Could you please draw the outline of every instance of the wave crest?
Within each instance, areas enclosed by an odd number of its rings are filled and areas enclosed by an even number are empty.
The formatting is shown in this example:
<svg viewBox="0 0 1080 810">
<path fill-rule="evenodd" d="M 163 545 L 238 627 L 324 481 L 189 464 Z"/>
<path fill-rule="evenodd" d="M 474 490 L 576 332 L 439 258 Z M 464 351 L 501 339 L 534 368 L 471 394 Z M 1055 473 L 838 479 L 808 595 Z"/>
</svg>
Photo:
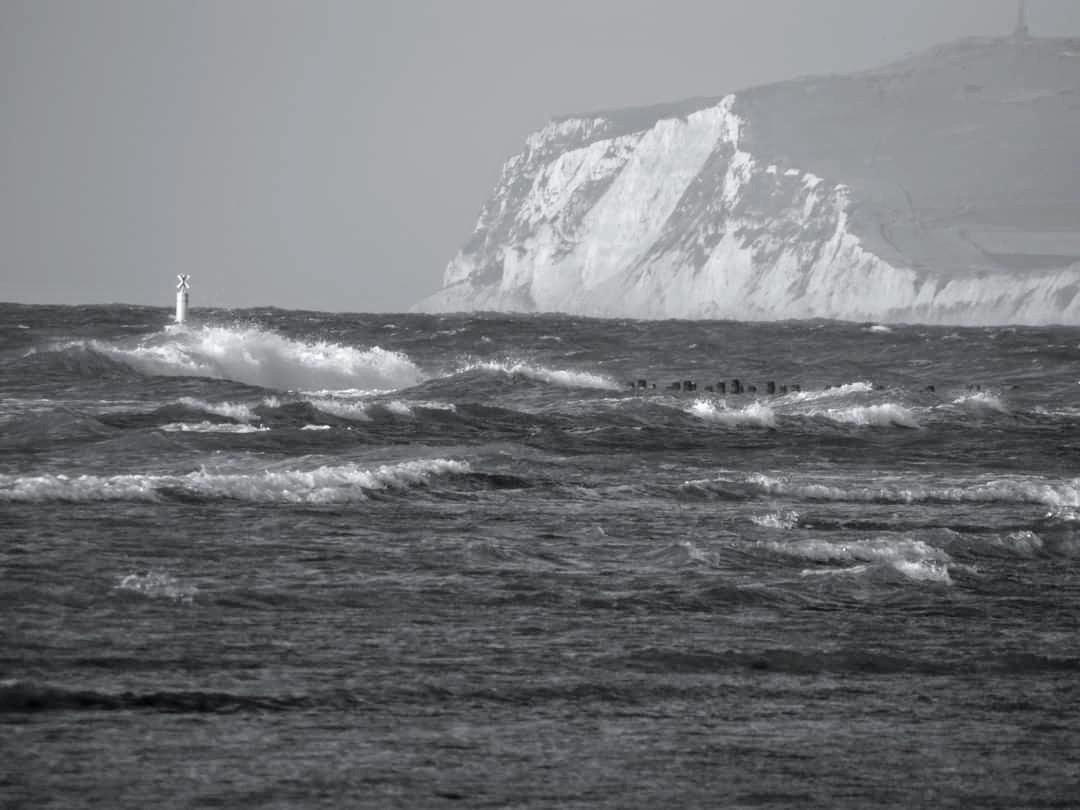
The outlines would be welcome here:
<svg viewBox="0 0 1080 810">
<path fill-rule="evenodd" d="M 993 393 L 981 391 L 960 396 L 953 400 L 953 405 L 975 414 L 992 413 L 1008 414 L 1012 413 L 999 396 Z"/>
<path fill-rule="evenodd" d="M 192 603 L 198 591 L 195 586 L 188 584 L 183 584 L 170 574 L 159 571 L 150 571 L 143 573 L 133 573 L 125 575 L 119 579 L 113 590 L 119 592 L 127 592 L 153 599 L 165 599 L 185 603 Z"/>
<path fill-rule="evenodd" d="M 424 375 L 406 355 L 376 347 L 364 350 L 328 341 L 304 342 L 254 327 L 203 326 L 198 328 L 173 329 L 150 336 L 132 348 L 94 341 L 90 344 L 94 350 L 114 359 L 120 360 L 144 373 L 167 376 L 194 376 L 224 379 L 281 390 L 331 390 L 354 389 L 380 391 L 412 386 L 422 381 Z"/>
<path fill-rule="evenodd" d="M 541 382 L 571 388 L 590 388 L 604 390 L 621 390 L 620 386 L 612 379 L 603 375 L 585 371 L 552 369 L 520 361 L 483 361 L 462 367 L 458 373 L 473 371 L 493 372 L 513 376 L 518 375 Z"/>
<path fill-rule="evenodd" d="M 920 540 L 902 537 L 898 538 L 876 538 L 846 542 L 839 542 L 817 539 L 799 540 L 787 542 L 765 541 L 760 546 L 776 553 L 814 562 L 846 565 L 851 567 L 823 572 L 830 573 L 861 574 L 873 568 L 888 568 L 911 580 L 951 584 L 948 566 L 953 561 L 947 553 Z M 818 574 L 823 571 L 810 569 L 804 575 Z"/>
<path fill-rule="evenodd" d="M 994 503 L 1043 505 L 1053 508 L 1056 514 L 1063 514 L 1069 509 L 1080 508 L 1080 478 L 1069 481 L 1053 481 L 1040 479 L 1008 478 L 969 484 L 923 484 L 913 482 L 909 485 L 885 484 L 878 486 L 849 486 L 793 481 L 760 473 L 754 473 L 738 479 L 722 477 L 716 479 L 689 481 L 682 485 L 685 491 L 723 498 L 746 499 L 763 496 L 784 496 L 808 501 L 911 504 L 916 503 Z"/>
<path fill-rule="evenodd" d="M 731 426 L 749 425 L 772 428 L 776 427 L 776 414 L 769 406 L 759 402 L 751 403 L 742 409 L 729 409 L 725 403 L 720 404 L 707 400 L 697 400 L 689 407 L 689 413 L 704 420 Z"/>
<path fill-rule="evenodd" d="M 423 485 L 436 476 L 470 473 L 471 468 L 467 462 L 444 459 L 427 459 L 365 469 L 353 464 L 303 469 L 266 470 L 253 473 L 214 473 L 203 470 L 183 475 L 155 475 L 133 474 L 103 477 L 88 475 L 70 477 L 62 474 L 27 477 L 0 476 L 0 501 L 33 502 L 155 501 L 169 496 L 193 499 L 232 499 L 251 502 L 302 503 L 336 503 L 365 500 L 375 491 L 400 490 Z"/>
<path fill-rule="evenodd" d="M 851 424 L 859 426 L 872 426 L 918 428 L 920 424 L 909 409 L 896 403 L 885 403 L 877 405 L 858 406 L 820 411 L 811 411 L 810 416 L 822 416 L 832 421 L 844 424 Z"/>
</svg>

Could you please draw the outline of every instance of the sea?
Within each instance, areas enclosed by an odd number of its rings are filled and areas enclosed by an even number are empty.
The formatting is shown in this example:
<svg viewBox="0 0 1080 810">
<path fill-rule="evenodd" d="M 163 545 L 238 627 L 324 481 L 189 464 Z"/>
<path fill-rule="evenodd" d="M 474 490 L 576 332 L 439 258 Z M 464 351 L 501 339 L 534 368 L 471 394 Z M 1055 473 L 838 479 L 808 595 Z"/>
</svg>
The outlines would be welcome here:
<svg viewBox="0 0 1080 810">
<path fill-rule="evenodd" d="M 1 305 L 0 310 L 0 804 L 5 808 L 712 808 L 1078 808 L 1080 795 L 1080 327 L 933 327 L 811 321 L 767 323 L 593 319 L 553 315 L 337 314 L 277 309 L 195 310 L 182 326 L 162 307 Z"/>
</svg>

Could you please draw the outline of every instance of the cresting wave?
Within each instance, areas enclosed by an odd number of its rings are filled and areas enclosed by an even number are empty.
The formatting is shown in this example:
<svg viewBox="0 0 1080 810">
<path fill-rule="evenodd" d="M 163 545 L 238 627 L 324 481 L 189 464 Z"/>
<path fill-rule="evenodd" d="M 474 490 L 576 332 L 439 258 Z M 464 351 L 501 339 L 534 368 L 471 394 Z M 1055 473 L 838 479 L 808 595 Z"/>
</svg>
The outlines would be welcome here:
<svg viewBox="0 0 1080 810">
<path fill-rule="evenodd" d="M 710 480 L 688 482 L 683 486 L 686 491 L 720 496 L 731 495 L 739 497 L 768 496 L 786 496 L 808 501 L 906 504 L 919 503 L 995 503 L 1043 505 L 1062 512 L 1080 508 L 1080 478 L 1064 481 L 1017 477 L 997 479 L 975 484 L 924 484 L 913 482 L 907 485 L 888 484 L 860 487 L 831 486 L 823 483 L 796 482 L 757 473 L 735 479 L 722 477 Z"/>
<path fill-rule="evenodd" d="M 459 369 L 459 373 L 478 371 L 498 373 L 510 376 L 520 376 L 546 383 L 572 388 L 591 388 L 603 390 L 621 390 L 622 386 L 609 377 L 585 371 L 551 369 L 520 361 L 486 361 L 468 364 Z"/>
<path fill-rule="evenodd" d="M 809 412 L 813 416 L 821 416 L 837 423 L 849 424 L 861 426 L 891 426 L 913 428 L 921 427 L 910 409 L 895 403 L 883 403 L 875 405 L 860 406 Z"/>
<path fill-rule="evenodd" d="M 221 416 L 243 422 L 249 422 L 257 418 L 251 406 L 244 403 L 224 402 L 212 403 L 192 397 L 184 397 L 179 400 L 179 404 L 192 409 Z"/>
<path fill-rule="evenodd" d="M 844 397 L 848 395 L 869 393 L 874 390 L 874 385 L 868 381 L 858 381 L 818 390 L 804 390 L 787 395 L 787 399 L 796 402 L 805 402 L 828 398 Z"/>
<path fill-rule="evenodd" d="M 192 433 L 217 433 L 238 434 L 255 433 L 268 431 L 270 428 L 262 425 L 258 426 L 246 424 L 218 423 L 203 421 L 198 423 L 178 422 L 170 423 L 160 426 L 160 430 L 167 432 Z"/>
<path fill-rule="evenodd" d="M 1011 412 L 999 395 L 989 392 L 981 391 L 963 395 L 953 400 L 953 405 L 975 414 L 990 413 L 1009 414 Z"/>
<path fill-rule="evenodd" d="M 865 427 L 894 427 L 919 428 L 920 423 L 910 409 L 902 405 L 890 402 L 872 405 L 854 405 L 842 408 L 814 409 L 803 411 L 793 411 L 785 402 L 777 402 L 774 406 L 757 400 L 742 407 L 730 407 L 726 400 L 698 399 L 689 408 L 687 412 L 703 420 L 734 427 L 743 425 L 776 428 L 778 415 L 794 418 L 803 417 L 819 417 L 841 424 Z"/>
<path fill-rule="evenodd" d="M 117 593 L 131 593 L 151 599 L 162 599 L 191 604 L 199 590 L 193 585 L 181 583 L 173 575 L 160 571 L 150 571 L 143 573 L 132 573 L 119 578 L 113 590 Z"/>
<path fill-rule="evenodd" d="M 769 406 L 759 402 L 754 402 L 741 409 L 737 408 L 729 409 L 726 402 L 717 403 L 706 400 L 698 400 L 691 405 L 689 412 L 694 415 L 705 420 L 731 426 L 748 425 L 772 428 L 776 427 L 776 414 Z"/>
<path fill-rule="evenodd" d="M 894 571 L 911 580 L 952 584 L 948 569 L 953 560 L 946 552 L 917 539 L 903 537 L 895 538 L 882 537 L 848 542 L 837 542 L 819 539 L 808 539 L 783 542 L 765 541 L 759 544 L 763 548 L 782 555 L 819 563 L 839 564 L 842 568 L 810 569 L 803 571 L 803 575 L 838 574 L 856 575 L 883 570 Z"/>
<path fill-rule="evenodd" d="M 798 525 L 799 515 L 796 511 L 777 512 L 761 515 L 751 516 L 750 521 L 756 525 L 764 528 L 781 529 L 785 530 L 794 528 Z"/>
<path fill-rule="evenodd" d="M 224 379 L 281 390 L 349 390 L 384 391 L 417 385 L 424 376 L 408 356 L 376 347 L 364 350 L 326 341 L 303 342 L 255 327 L 202 326 L 197 328 L 172 328 L 145 338 L 133 347 L 95 341 L 87 344 L 92 350 L 112 359 L 119 360 L 144 373 L 171 376 L 194 376 Z"/>
<path fill-rule="evenodd" d="M 251 473 L 213 473 L 203 470 L 183 475 L 153 475 L 135 474 L 108 476 L 83 475 L 70 477 L 62 474 L 21 477 L 0 475 L 0 502 L 35 502 L 156 501 L 170 497 L 235 500 L 265 503 L 337 503 L 366 500 L 372 493 L 389 490 L 402 490 L 424 485 L 437 476 L 469 473 L 471 469 L 467 462 L 444 459 L 428 459 L 366 469 L 354 464 L 302 469 L 265 470 Z"/>
</svg>

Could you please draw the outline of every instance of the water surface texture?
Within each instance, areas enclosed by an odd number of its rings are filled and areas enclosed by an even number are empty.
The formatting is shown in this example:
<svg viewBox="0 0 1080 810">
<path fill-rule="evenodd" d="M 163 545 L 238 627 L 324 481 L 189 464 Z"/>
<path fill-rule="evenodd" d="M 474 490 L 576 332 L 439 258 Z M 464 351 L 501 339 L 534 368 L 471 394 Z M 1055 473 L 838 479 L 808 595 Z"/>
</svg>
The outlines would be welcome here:
<svg viewBox="0 0 1080 810">
<path fill-rule="evenodd" d="M 0 306 L 0 797 L 10 807 L 901 807 L 1073 807 L 1080 795 L 1080 328 L 929 328 L 836 323 L 645 322 L 545 316 L 336 315 L 278 310 L 195 311 L 191 325 L 175 327 L 161 308 Z M 735 377 L 757 393 L 731 394 Z M 668 389 L 691 379 L 696 391 Z"/>
</svg>

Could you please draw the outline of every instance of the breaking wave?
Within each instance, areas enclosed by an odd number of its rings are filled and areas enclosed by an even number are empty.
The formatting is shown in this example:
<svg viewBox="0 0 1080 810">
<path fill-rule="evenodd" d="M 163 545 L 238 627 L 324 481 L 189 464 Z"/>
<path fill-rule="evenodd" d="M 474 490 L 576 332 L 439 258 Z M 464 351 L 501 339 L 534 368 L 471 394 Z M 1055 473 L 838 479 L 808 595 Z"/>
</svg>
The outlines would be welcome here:
<svg viewBox="0 0 1080 810">
<path fill-rule="evenodd" d="M 173 328 L 151 336 L 130 347 L 94 341 L 89 344 L 93 350 L 148 374 L 170 376 L 192 376 L 224 379 L 265 387 L 286 390 L 330 390 L 353 389 L 383 391 L 416 385 L 424 379 L 422 373 L 406 355 L 374 347 L 366 350 L 327 341 L 304 342 L 255 327 L 204 326 L 197 328 Z"/>
<path fill-rule="evenodd" d="M 354 421 L 371 421 L 368 403 L 363 401 L 354 401 L 332 398 L 321 398 L 311 400 L 311 404 L 318 410 L 331 415 Z"/>
<path fill-rule="evenodd" d="M 918 428 L 920 424 L 910 410 L 903 406 L 893 403 L 884 403 L 876 405 L 858 406 L 809 412 L 813 416 L 821 416 L 835 422 L 860 426 L 872 426 Z"/>
<path fill-rule="evenodd" d="M 467 462 L 444 459 L 430 459 L 405 462 L 368 469 L 352 464 L 304 469 L 265 470 L 252 473 L 213 473 L 202 470 L 184 475 L 133 474 L 109 476 L 80 475 L 0 476 L 0 501 L 31 502 L 156 501 L 170 497 L 192 499 L 230 499 L 252 502 L 321 504 L 367 500 L 372 493 L 390 490 L 402 490 L 423 485 L 436 476 L 469 473 L 471 468 Z"/>
<path fill-rule="evenodd" d="M 718 404 L 708 400 L 698 400 L 689 407 L 689 413 L 704 420 L 731 426 L 749 425 L 772 428 L 776 427 L 776 414 L 769 406 L 759 402 L 754 402 L 741 409 L 729 409 L 725 403 Z"/>
<path fill-rule="evenodd" d="M 256 426 L 248 424 L 219 423 L 203 421 L 198 423 L 176 422 L 160 426 L 160 430 L 167 432 L 217 433 L 242 434 L 268 431 L 270 428 L 263 425 Z"/>
<path fill-rule="evenodd" d="M 911 580 L 936 582 L 944 584 L 951 584 L 948 566 L 952 561 L 947 553 L 920 540 L 905 538 L 873 538 L 864 540 L 841 542 L 817 539 L 797 540 L 788 542 L 764 541 L 760 546 L 776 553 L 817 563 L 836 564 L 847 566 L 839 569 L 811 569 L 804 571 L 804 575 L 828 573 L 859 574 L 878 568 L 888 568 Z"/>
<path fill-rule="evenodd" d="M 824 483 L 795 482 L 756 473 L 740 479 L 721 478 L 688 482 L 682 486 L 685 491 L 730 498 L 750 498 L 762 496 L 786 496 L 808 501 L 907 504 L 920 503 L 995 503 L 1044 505 L 1058 511 L 1080 508 L 1080 478 L 1057 482 L 1037 479 L 1005 478 L 972 484 L 940 485 L 912 483 L 906 485 L 890 483 L 877 486 L 835 486 Z"/>
<path fill-rule="evenodd" d="M 994 413 L 1007 414 L 1012 413 L 999 396 L 989 392 L 976 392 L 963 395 L 953 400 L 953 405 L 975 414 L 986 413 Z"/>
<path fill-rule="evenodd" d="M 194 585 L 180 583 L 173 575 L 159 571 L 150 571 L 143 573 L 133 573 L 125 575 L 119 579 L 113 590 L 117 592 L 131 593 L 153 599 L 165 599 L 185 603 L 191 603 L 199 590 Z"/>
<path fill-rule="evenodd" d="M 764 515 L 756 515 L 749 517 L 752 523 L 763 528 L 785 529 L 792 529 L 798 525 L 799 515 L 796 511 L 784 511 L 771 513 Z"/>
<path fill-rule="evenodd" d="M 459 373 L 474 371 L 492 372 L 513 376 L 520 376 L 546 383 L 571 388 L 590 388 L 604 390 L 621 390 L 621 386 L 610 377 L 585 371 L 552 369 L 520 361 L 484 361 L 467 365 L 459 369 Z"/>
<path fill-rule="evenodd" d="M 242 403 L 223 402 L 213 403 L 191 397 L 184 397 L 179 400 L 180 404 L 191 409 L 221 416 L 242 422 L 249 422 L 257 418 L 250 405 Z"/>
<path fill-rule="evenodd" d="M 857 381 L 842 385 L 816 390 L 807 390 L 791 393 L 786 396 L 789 401 L 798 402 L 806 402 L 829 398 L 837 398 L 864 393 L 871 393 L 874 389 L 874 385 L 868 381 Z"/>
</svg>

